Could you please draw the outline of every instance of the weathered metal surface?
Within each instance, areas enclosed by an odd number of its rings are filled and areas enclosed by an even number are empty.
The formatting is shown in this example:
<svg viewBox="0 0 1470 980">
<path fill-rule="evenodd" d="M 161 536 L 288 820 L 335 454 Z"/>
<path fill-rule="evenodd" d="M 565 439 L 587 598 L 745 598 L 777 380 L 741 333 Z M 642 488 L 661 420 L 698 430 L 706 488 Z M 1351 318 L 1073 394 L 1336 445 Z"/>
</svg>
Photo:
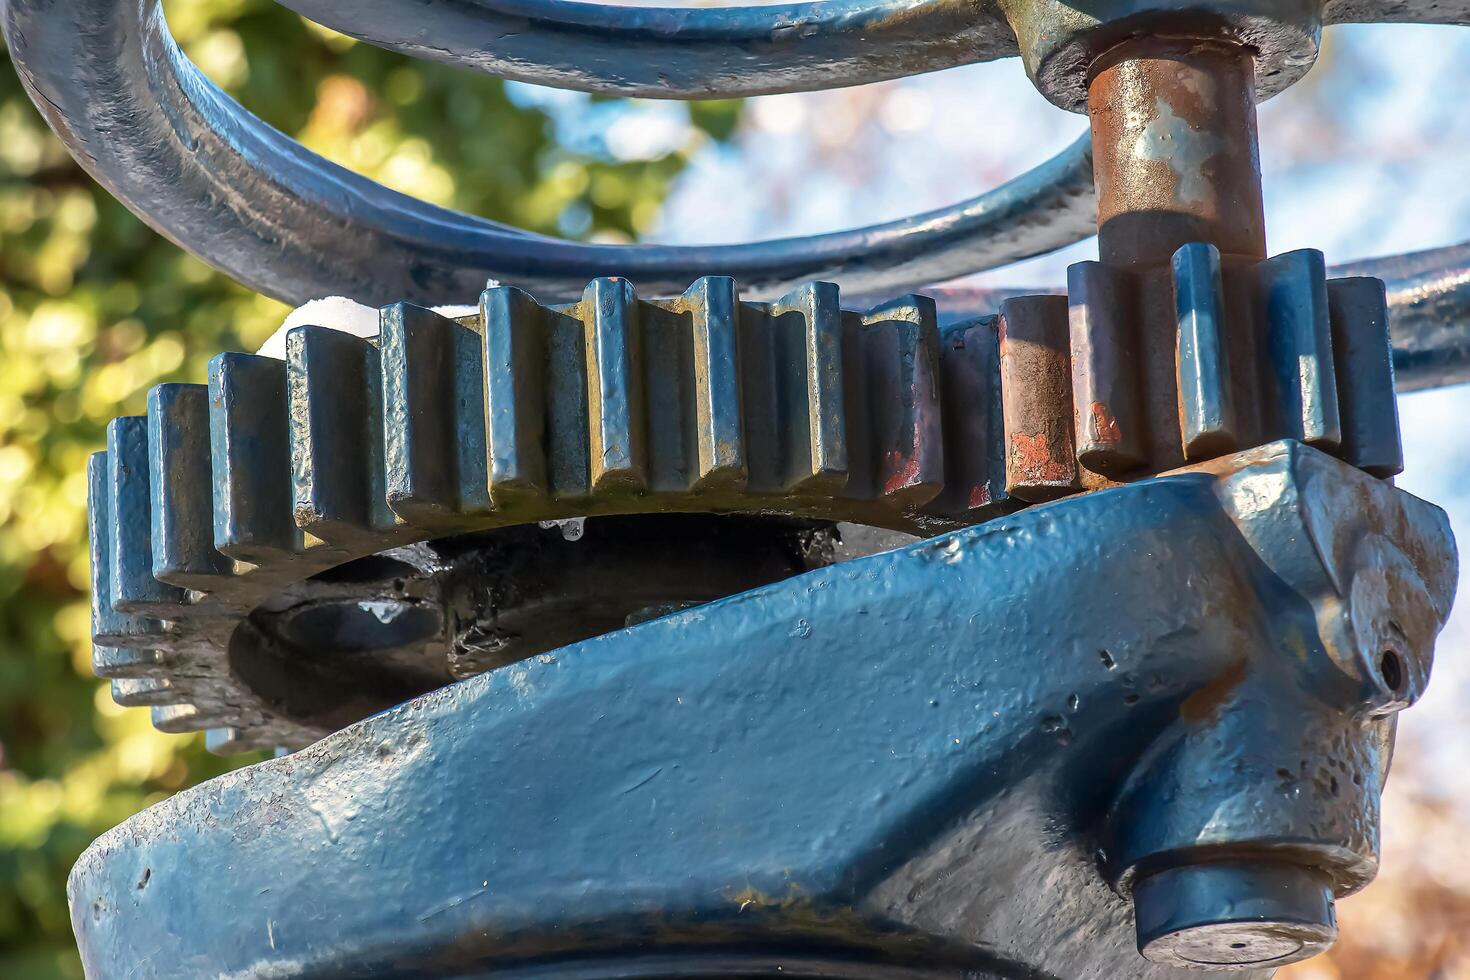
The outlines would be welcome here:
<svg viewBox="0 0 1470 980">
<path fill-rule="evenodd" d="M 1470 4 L 1465 0 L 1434 0 L 1430 2 L 1415 0 L 1326 0 L 1323 9 L 1323 24 L 1366 23 L 1403 23 L 1457 25 L 1470 24 Z"/>
<path fill-rule="evenodd" d="M 1445 515 L 1378 480 L 1400 469 L 1385 295 L 1374 279 L 1330 280 L 1319 252 L 1266 257 L 1253 98 L 1291 83 L 1315 57 L 1318 10 L 1310 0 L 1185 9 L 1172 0 L 1140 0 L 1097 14 L 1038 0 L 1005 6 L 1039 86 L 1072 109 L 1089 83 L 1102 261 L 1073 268 L 1069 295 L 1007 296 L 998 314 L 941 327 L 934 301 L 913 295 L 854 313 L 832 283 L 808 282 L 768 302 L 742 301 L 732 279 L 702 279 L 675 299 L 645 300 L 616 275 L 570 289 L 588 271 L 630 273 L 659 293 L 709 267 L 742 273 L 765 296 L 819 272 L 868 286 L 964 272 L 1076 238 L 1091 160 L 1080 147 L 971 205 L 853 233 L 729 248 L 605 248 L 567 244 L 420 206 L 313 158 L 211 87 L 174 47 L 152 0 L 11 1 L 2 16 L 21 76 L 80 159 L 130 205 L 221 268 L 265 277 L 273 294 L 446 299 L 488 275 L 543 289 L 559 306 L 498 286 L 458 321 L 400 302 L 371 339 L 312 325 L 288 334 L 285 360 L 223 354 L 208 384 L 160 386 L 144 418 L 118 418 L 90 469 L 96 667 L 120 704 L 148 706 L 163 731 L 207 730 L 215 751 L 324 742 L 159 805 L 101 840 L 73 871 L 73 920 L 90 976 L 756 976 L 1175 976 L 1196 965 L 1254 973 L 1312 955 L 1335 939 L 1334 900 L 1371 880 L 1394 714 L 1421 694 L 1457 573 Z M 447 23 L 494 28 L 479 65 L 530 79 L 675 96 L 841 85 L 1010 51 L 994 10 L 941 0 L 850 9 L 626 10 L 486 2 L 395 6 L 375 41 L 423 49 Z M 836 519 L 944 538 L 768 584 L 836 558 L 834 533 L 790 518 Z M 591 517 L 596 538 L 579 546 L 523 525 Z M 751 519 L 620 517 L 661 512 L 752 513 Z"/>
<path fill-rule="evenodd" d="M 1417 391 L 1470 381 L 1470 243 L 1459 244 L 1396 256 L 1364 260 L 1336 269 L 1333 274 L 1350 277 L 1373 277 L 1383 280 L 1387 286 L 1388 314 L 1393 341 L 1393 360 L 1398 391 Z"/>
<path fill-rule="evenodd" d="M 1327 292 L 1329 317 L 1347 326 L 1332 336 L 1337 383 L 1344 396 L 1338 399 L 1341 425 L 1342 453 L 1366 471 L 1380 475 L 1391 475 L 1403 470 L 1404 464 L 1398 426 L 1393 353 L 1382 325 L 1389 320 L 1384 285 L 1380 279 L 1361 277 L 1331 280 Z"/>
<path fill-rule="evenodd" d="M 1331 935 L 1330 898 L 1358 890 L 1376 872 L 1378 803 L 1397 711 L 1422 694 L 1457 572 L 1448 523 L 1441 511 L 1301 444 L 1287 441 L 1163 478 L 1053 503 L 879 556 L 848 562 L 484 674 L 369 719 L 308 749 L 186 790 L 107 833 L 80 859 L 69 884 L 74 925 L 90 977 L 726 976 L 1185 977 L 1190 971 L 1137 958 L 1130 895 L 1151 956 L 1220 960 L 1259 979 Z"/>
<path fill-rule="evenodd" d="M 1225 255 L 1261 260 L 1267 253 L 1255 115 L 1251 52 L 1238 47 L 1187 41 L 1140 40 L 1114 47 L 1094 69 L 1088 92 L 1098 205 L 1099 255 L 1105 264 L 1134 271 L 1167 264 L 1178 248 L 1192 242 L 1208 242 Z"/>
<path fill-rule="evenodd" d="M 1154 961 L 1185 967 L 1213 969 L 1247 969 L 1264 961 L 1304 959 L 1323 951 L 1338 938 L 1330 877 L 1306 865 L 1294 867 L 1247 859 L 1166 869 L 1141 881 L 1133 891 L 1141 952 Z"/>
<path fill-rule="evenodd" d="M 1078 112 L 1086 111 L 1088 83 L 1096 63 L 1115 46 L 1146 35 L 1218 41 L 1252 52 L 1256 87 L 1261 98 L 1269 98 L 1304 77 L 1316 60 L 1323 25 L 1346 23 L 1403 23 L 1470 24 L 1470 5 L 1463 0 L 1306 0 L 1121 0 L 1105 4 L 1080 4 L 1057 0 L 999 0 L 1017 37 L 1021 54 L 1036 88 L 1056 105 Z M 324 5 L 332 0 L 310 0 Z"/>
<path fill-rule="evenodd" d="M 1174 344 L 1179 412 L 1179 436 L 1184 459 L 1204 460 L 1241 447 L 1241 433 L 1235 406 L 1233 375 L 1227 347 L 1226 318 L 1219 251 L 1212 244 L 1192 243 L 1179 247 L 1172 260 L 1177 337 Z M 1169 346 L 1161 345 L 1166 356 Z"/>
<path fill-rule="evenodd" d="M 1072 374 L 1070 360 L 1069 310 L 1065 297 L 1037 296 L 1007 300 L 1002 306 L 998 326 L 1000 338 L 1000 383 L 1005 434 L 1007 494 L 1028 502 L 1042 502 L 1074 493 L 1081 489 L 1073 427 Z"/>
<path fill-rule="evenodd" d="M 320 326 L 292 331 L 284 359 L 222 354 L 210 369 L 207 444 L 193 440 L 189 465 L 173 465 L 179 453 L 149 446 L 144 420 L 118 420 L 114 428 L 139 435 L 110 467 L 137 456 L 124 509 L 114 509 L 115 492 L 92 496 L 93 544 L 109 559 L 94 566 L 102 607 L 94 620 L 98 669 L 113 678 L 169 680 L 157 699 L 191 711 L 157 710 L 155 718 L 175 731 L 217 727 L 216 748 L 307 744 L 344 722 L 311 698 L 308 712 L 295 711 L 290 687 L 264 690 L 239 653 L 241 623 L 309 577 L 385 549 L 477 530 L 593 515 L 676 511 L 782 513 L 928 532 L 980 521 L 1011 506 L 1006 500 L 940 498 L 949 474 L 983 471 L 1003 455 L 1003 433 L 974 442 L 999 391 L 999 364 L 991 361 L 969 391 L 941 392 L 942 354 L 932 302 L 911 296 L 860 314 L 842 311 L 834 285 L 815 283 L 774 304 L 742 303 L 731 280 L 702 280 L 675 301 L 641 302 L 624 279 L 591 284 L 582 303 L 546 308 L 510 287 L 486 291 L 478 320 L 461 323 L 404 304 L 383 310 L 383 332 L 371 342 Z M 204 407 L 204 386 L 172 385 L 156 392 L 152 406 Z M 360 716 L 393 702 L 352 696 Z M 1051 411 L 1070 416 L 1065 389 Z M 280 656 L 295 663 L 311 656 L 288 649 Z M 691 596 L 657 595 L 649 603 L 688 600 Z M 134 596 L 159 591 L 145 607 Z"/>
<path fill-rule="evenodd" d="M 1375 317 L 1388 322 L 1388 353 L 1392 361 L 1394 390 L 1401 394 L 1470 382 L 1470 243 L 1406 255 L 1371 259 L 1328 267 L 1330 296 L 1340 283 L 1364 280 L 1386 285 L 1389 291 Z M 941 328 L 971 320 L 997 308 L 1007 297 L 1064 291 L 1044 287 L 996 289 L 992 288 L 940 287 L 923 291 L 936 299 Z M 1385 423 L 1396 427 L 1396 413 L 1379 412 Z M 1422 259 L 1424 268 L 1403 272 L 1413 259 Z M 854 302 L 862 304 L 868 298 L 859 296 Z"/>
<path fill-rule="evenodd" d="M 830 279 L 854 291 L 888 293 L 967 274 L 1068 245 L 1092 233 L 1095 208 L 1086 140 L 998 190 L 944 210 L 882 225 L 810 238 L 716 247 L 596 246 L 561 241 L 425 205 L 330 164 L 260 122 L 203 77 L 172 42 L 156 4 L 143 0 L 11 1 L 0 10 L 11 58 L 38 107 L 82 165 L 147 222 L 208 263 L 258 291 L 294 303 L 336 294 L 374 305 L 403 301 L 427 304 L 476 296 L 488 277 L 535 291 L 545 298 L 570 300 L 591 277 L 622 274 L 654 293 L 672 293 L 702 274 L 734 274 L 753 295 L 771 298 L 810 278 Z M 726 10 L 655 10 L 585 5 L 493 2 L 406 4 L 310 0 L 313 17 L 367 40 L 461 63 L 497 64 L 505 45 L 527 48 L 511 60 L 528 80 L 616 90 L 621 81 L 699 88 L 700 73 L 761 90 L 862 81 L 937 67 L 947 59 L 978 60 L 1011 51 L 1011 39 L 983 40 L 996 21 L 990 7 L 931 0 L 917 5 L 857 7 L 812 5 Z M 1352 1 L 1328 6 L 1325 20 L 1470 23 L 1466 5 Z M 688 77 L 681 78 L 646 53 L 577 59 L 578 43 L 604 48 L 620 31 L 672 52 L 692 40 Z M 1428 367 L 1404 376 L 1408 384 L 1429 384 L 1461 376 Z M 902 57 L 880 47 L 897 38 Z M 1013 4 L 1015 18 L 1035 4 Z M 524 55 L 540 50 L 547 62 Z"/>
<path fill-rule="evenodd" d="M 12 0 L 0 9 L 11 59 L 41 112 L 84 168 L 144 220 L 206 262 L 259 292 L 296 304 L 333 294 L 371 304 L 466 302 L 479 295 L 488 277 L 531 290 L 546 299 L 574 300 L 588 280 L 601 276 L 627 276 L 653 294 L 673 294 L 701 275 L 735 275 L 753 295 L 772 298 L 809 279 L 830 279 L 850 288 L 892 293 L 894 284 L 939 281 L 1049 251 L 1091 235 L 1094 222 L 1090 166 L 1085 139 L 1012 183 L 955 206 L 889 223 L 826 235 L 729 246 L 607 246 L 562 241 L 442 209 L 380 186 L 306 150 L 256 118 L 206 79 L 174 44 L 156 4 L 140 0 Z M 936 8 L 967 6 L 944 0 Z M 569 10 L 601 10 L 568 3 Z"/>
<path fill-rule="evenodd" d="M 1331 323 L 1329 292 L 1322 253 L 1311 249 L 1282 254 L 1260 265 L 1259 298 L 1269 326 L 1265 338 L 1272 370 L 1267 385 L 1266 411 L 1273 411 L 1283 433 L 1328 452 L 1336 451 L 1343 438 Z M 1347 345 L 1355 334 L 1385 333 L 1379 325 L 1381 306 L 1366 310 L 1340 302 L 1338 312 L 1346 327 L 1338 331 Z M 1371 361 L 1351 357 L 1353 351 L 1345 351 L 1346 373 L 1360 373 L 1366 381 L 1380 385 L 1372 397 L 1375 404 L 1382 404 L 1383 382 L 1392 380 L 1384 357 Z M 1338 293 L 1352 285 L 1337 284 Z M 1387 348 L 1379 342 L 1380 353 Z"/>
<path fill-rule="evenodd" d="M 487 529 L 586 516 L 683 512 L 775 514 L 855 523 L 926 535 L 984 521 L 1031 503 L 1150 476 L 1194 460 L 1303 431 L 1273 415 L 1230 439 L 1205 438 L 1180 429 L 1215 417 L 1237 374 L 1249 380 L 1234 404 L 1277 398 L 1290 378 L 1302 378 L 1297 347 L 1262 345 L 1266 374 L 1221 347 L 1216 316 L 1209 350 L 1183 343 L 1191 386 L 1142 387 L 1152 421 L 1134 436 L 1145 449 L 1130 468 L 1089 468 L 1073 436 L 1129 422 L 1126 411 L 1101 423 L 1087 365 L 1072 365 L 1073 324 L 1111 315 L 1132 287 L 1068 299 L 1054 296 L 1009 299 L 1001 314 L 937 330 L 934 303 L 911 295 L 860 314 L 842 309 L 835 285 L 814 282 L 771 304 L 742 302 L 730 279 L 699 281 L 676 300 L 641 301 L 624 279 L 593 282 L 580 303 L 544 307 L 509 286 L 486 291 L 479 317 L 457 321 L 402 304 L 382 310 L 382 333 L 372 341 L 317 325 L 291 331 L 284 359 L 223 354 L 211 366 L 204 444 L 204 385 L 164 385 L 149 402 L 153 419 L 119 419 L 100 466 L 113 477 L 92 498 L 94 592 L 111 600 L 94 611 L 95 668 L 107 678 L 168 680 L 167 688 L 148 692 L 158 725 L 173 731 L 218 729 L 211 741 L 219 750 L 304 745 L 388 703 L 403 685 L 383 684 L 377 698 L 353 695 L 346 717 L 313 694 L 306 710 L 270 675 L 267 687 L 235 653 L 242 622 L 310 577 L 389 548 Z M 1389 367 L 1354 353 L 1384 327 L 1381 316 L 1344 307 L 1328 329 L 1358 339 L 1341 347 L 1359 383 L 1334 395 L 1362 419 L 1373 418 Z M 1096 334 L 1091 358 L 1119 376 L 1140 377 L 1159 357 Z M 1377 424 L 1341 452 L 1387 476 L 1397 440 L 1396 427 Z M 1321 263 L 1272 261 L 1273 283 L 1311 292 Z M 191 439 L 176 446 L 149 441 L 175 431 L 186 407 Z M 1266 331 L 1294 328 L 1294 305 L 1283 327 L 1269 315 L 1243 322 Z M 1318 369 L 1295 402 L 1325 398 Z M 281 651 L 285 677 L 309 654 Z M 1186 276 L 1175 291 L 1193 295 Z"/>
<path fill-rule="evenodd" d="M 1104 475 L 1123 473 L 1140 467 L 1148 460 L 1137 317 L 1130 286 L 1124 282 L 1125 276 L 1096 261 L 1075 264 L 1068 269 L 1069 326 L 1075 437 L 1079 462 L 1086 468 Z"/>
<path fill-rule="evenodd" d="M 380 47 L 493 75 L 559 87 L 645 97 L 680 98 L 732 97 L 854 85 L 1025 53 L 1028 68 L 1038 80 L 1053 78 L 1081 104 L 1086 83 L 1068 73 L 1084 74 L 1089 60 L 1078 48 L 1074 35 L 1086 37 L 1086 53 L 1105 48 L 1147 16 L 1177 23 L 1182 13 L 1196 29 L 1216 17 L 1218 34 L 1257 48 L 1267 91 L 1284 87 L 1310 68 L 1316 52 L 1315 26 L 1351 22 L 1470 24 L 1470 5 L 1463 0 L 1331 0 L 1324 4 L 1262 0 L 1253 3 L 1144 0 L 1066 9 L 1032 0 L 956 2 L 941 0 L 808 3 L 706 9 L 682 7 L 648 8 L 533 0 L 281 0 L 287 6 L 317 22 Z"/>
<path fill-rule="evenodd" d="M 1111 382 L 1109 397 L 1076 404 L 1076 431 L 1103 473 L 1117 477 L 1133 459 L 1157 469 L 1212 457 L 1277 438 L 1292 437 L 1386 474 L 1396 456 L 1391 444 L 1375 445 L 1366 420 L 1381 415 L 1387 431 L 1394 416 L 1381 402 L 1393 385 L 1387 361 L 1372 356 L 1376 336 L 1385 334 L 1381 303 L 1343 301 L 1356 287 L 1329 282 L 1322 254 L 1306 249 L 1267 259 L 1250 51 L 1214 40 L 1178 39 L 1165 32 L 1117 44 L 1094 64 L 1089 100 L 1099 200 L 1099 265 L 1081 267 L 1077 279 L 1088 299 L 1072 298 L 1076 350 L 1107 377 L 1126 376 L 1130 399 L 1118 395 L 1120 382 Z M 1361 429 L 1343 451 L 1343 398 Z M 1125 373 L 1108 341 L 1138 351 Z M 1337 375 L 1365 371 L 1361 388 Z M 1113 402 L 1131 419 L 1127 432 L 1111 408 Z M 1124 452 L 1110 447 L 1127 437 L 1138 443 Z M 1128 325 L 1089 329 L 1125 317 Z"/>
<path fill-rule="evenodd" d="M 1102 5 L 1078 5 L 1056 0 L 1001 0 L 1015 30 L 1027 70 L 1040 92 L 1059 107 L 1081 112 L 1089 109 L 1089 85 L 1100 62 L 1106 63 L 1116 47 L 1142 38 L 1216 42 L 1253 55 L 1242 65 L 1263 99 L 1275 94 L 1302 78 L 1316 60 L 1320 41 L 1321 11 L 1317 0 L 1128 0 Z"/>
</svg>

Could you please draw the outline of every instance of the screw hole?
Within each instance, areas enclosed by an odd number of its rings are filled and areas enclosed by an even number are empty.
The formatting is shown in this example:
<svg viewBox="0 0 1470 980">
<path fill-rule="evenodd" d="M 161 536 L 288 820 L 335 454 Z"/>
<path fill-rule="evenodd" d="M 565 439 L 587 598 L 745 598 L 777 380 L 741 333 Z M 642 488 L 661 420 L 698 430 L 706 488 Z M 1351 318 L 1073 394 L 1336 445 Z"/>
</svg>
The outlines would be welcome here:
<svg viewBox="0 0 1470 980">
<path fill-rule="evenodd" d="M 1239 950 L 1247 948 L 1248 943 L 1240 942 L 1237 942 L 1230 944 L 1230 948 L 1235 950 Z"/>
<path fill-rule="evenodd" d="M 1404 671 L 1401 658 L 1394 649 L 1385 649 L 1381 656 L 1379 664 L 1380 674 L 1385 685 L 1396 695 L 1402 694 L 1405 681 Z"/>
</svg>

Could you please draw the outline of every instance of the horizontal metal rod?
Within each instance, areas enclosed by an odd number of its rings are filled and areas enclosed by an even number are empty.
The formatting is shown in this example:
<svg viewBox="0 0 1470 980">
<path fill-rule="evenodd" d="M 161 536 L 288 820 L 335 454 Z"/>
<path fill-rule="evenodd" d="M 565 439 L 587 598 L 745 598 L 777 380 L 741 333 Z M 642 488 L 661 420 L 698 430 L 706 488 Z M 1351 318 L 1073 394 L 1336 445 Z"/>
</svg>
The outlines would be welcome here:
<svg viewBox="0 0 1470 980">
<path fill-rule="evenodd" d="M 1387 288 L 1397 391 L 1406 392 L 1430 389 L 1470 382 L 1470 242 L 1435 249 L 1356 262 L 1329 270 L 1333 276 L 1372 276 L 1383 279 Z"/>
</svg>

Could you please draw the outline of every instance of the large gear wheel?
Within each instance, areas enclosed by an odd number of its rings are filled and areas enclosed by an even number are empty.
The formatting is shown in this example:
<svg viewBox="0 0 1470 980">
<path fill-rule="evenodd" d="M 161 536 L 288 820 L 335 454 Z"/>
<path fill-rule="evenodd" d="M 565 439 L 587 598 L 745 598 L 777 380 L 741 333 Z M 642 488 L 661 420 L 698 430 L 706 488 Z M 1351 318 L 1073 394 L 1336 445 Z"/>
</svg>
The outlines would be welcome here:
<svg viewBox="0 0 1470 980">
<path fill-rule="evenodd" d="M 1139 356 L 1130 278 L 1089 262 L 1072 269 L 1072 295 L 1007 299 L 999 315 L 940 326 L 934 302 L 911 295 L 860 313 L 841 309 L 837 287 L 814 282 L 773 303 L 740 302 L 733 280 L 704 278 L 674 300 L 640 300 L 625 279 L 594 280 L 576 305 L 543 306 L 513 287 L 486 290 L 477 315 L 457 320 L 402 303 L 382 310 L 380 336 L 368 341 L 323 324 L 289 332 L 285 359 L 226 353 L 212 361 L 209 384 L 162 384 L 150 394 L 147 417 L 117 418 L 90 468 L 95 664 L 123 705 L 151 705 L 156 726 L 171 733 L 207 729 L 216 751 L 306 744 L 347 723 L 441 684 L 669 609 L 743 590 L 831 560 L 834 520 L 921 536 L 978 523 L 1027 505 L 1137 479 L 1277 437 L 1299 438 L 1381 476 L 1399 470 L 1396 423 L 1358 408 L 1392 387 L 1382 285 L 1370 280 L 1326 281 L 1320 255 L 1304 251 L 1223 272 L 1210 246 L 1185 246 L 1172 267 L 1180 356 L 1172 382 Z M 524 538 L 463 538 L 513 526 L 591 518 L 599 534 L 621 534 L 603 518 L 664 513 L 759 515 L 734 532 L 704 524 L 662 525 L 682 549 L 647 545 L 689 583 L 642 595 L 528 640 L 483 561 L 463 575 L 477 548 L 542 548 Z M 747 542 L 746 573 L 690 572 L 702 535 L 723 534 L 719 567 L 730 568 L 730 540 Z M 1239 345 L 1271 351 L 1272 376 L 1249 378 L 1229 369 Z M 631 551 L 621 546 L 566 560 L 585 569 Z M 1232 405 L 1269 406 L 1247 416 Z"/>
</svg>

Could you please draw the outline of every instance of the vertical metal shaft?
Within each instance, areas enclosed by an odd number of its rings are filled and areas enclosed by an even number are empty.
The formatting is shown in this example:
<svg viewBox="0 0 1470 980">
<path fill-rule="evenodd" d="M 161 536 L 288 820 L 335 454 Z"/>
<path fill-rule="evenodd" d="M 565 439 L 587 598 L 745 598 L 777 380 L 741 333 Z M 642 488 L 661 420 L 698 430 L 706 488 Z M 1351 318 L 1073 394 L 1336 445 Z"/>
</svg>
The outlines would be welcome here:
<svg viewBox="0 0 1470 980">
<path fill-rule="evenodd" d="M 1281 408 L 1255 381 L 1265 356 L 1253 276 L 1267 255 L 1250 51 L 1222 43 L 1141 38 L 1112 49 L 1090 79 L 1089 94 L 1102 265 L 1132 283 L 1143 364 L 1143 385 L 1153 461 L 1206 459 L 1258 440 L 1264 412 Z M 1251 854 L 1248 859 L 1227 861 L 1222 849 L 1209 859 L 1179 854 L 1150 869 L 1131 886 L 1140 952 L 1154 961 L 1176 966 L 1239 969 L 1274 967 L 1315 954 L 1335 940 L 1334 884 L 1313 858 Z"/>
<path fill-rule="evenodd" d="M 1252 55 L 1245 48 L 1221 43 L 1146 39 L 1124 43 L 1110 52 L 1090 82 L 1089 97 L 1102 262 L 1118 267 L 1137 268 L 1167 264 L 1178 247 L 1191 242 L 1213 243 L 1223 256 L 1265 257 L 1265 234 L 1256 126 Z"/>
</svg>

